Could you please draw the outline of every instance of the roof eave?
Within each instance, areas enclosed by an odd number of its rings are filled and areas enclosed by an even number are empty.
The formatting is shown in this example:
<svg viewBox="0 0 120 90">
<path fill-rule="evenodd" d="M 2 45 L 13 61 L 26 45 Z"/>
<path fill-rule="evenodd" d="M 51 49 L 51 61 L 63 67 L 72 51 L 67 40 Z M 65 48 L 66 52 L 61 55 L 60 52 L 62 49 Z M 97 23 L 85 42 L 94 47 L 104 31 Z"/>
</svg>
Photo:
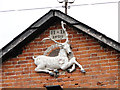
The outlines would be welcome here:
<svg viewBox="0 0 120 90">
<path fill-rule="evenodd" d="M 115 41 L 115 40 L 112 39 L 103 34 L 92 28 L 82 23 L 67 15 L 61 12 L 56 12 L 55 15 L 56 16 L 60 18 L 74 27 L 78 29 L 83 31 L 84 32 L 97 39 L 107 45 L 113 48 L 118 51 L 120 51 L 120 43 Z"/>
<path fill-rule="evenodd" d="M 27 39 L 30 35 L 36 32 L 38 28 L 48 21 L 50 19 L 54 17 L 56 17 L 65 22 L 78 29 L 79 30 L 80 30 L 86 33 L 100 41 L 113 48 L 118 51 L 120 51 L 120 43 L 119 43 L 115 41 L 110 38 L 109 38 L 103 34 L 88 26 L 80 22 L 69 16 L 58 10 L 50 10 L 49 12 L 35 22 L 23 32 L 14 39 L 4 47 L 2 49 L 2 55 L 0 55 L 0 59 L 1 58 L 11 51 L 21 43 Z"/>
<path fill-rule="evenodd" d="M 46 21 L 50 19 L 52 17 L 54 17 L 54 10 L 52 10 L 50 11 L 42 17 L 35 22 L 29 27 L 19 35 L 16 37 L 14 39 L 1 49 L 2 54 L 0 55 L 0 59 L 1 57 L 4 61 L 3 55 L 4 56 L 8 53 L 12 51 L 13 49 L 27 38 L 33 33 L 36 32 L 36 31 L 39 27 L 40 26 L 44 24 L 45 22 L 46 24 Z"/>
</svg>

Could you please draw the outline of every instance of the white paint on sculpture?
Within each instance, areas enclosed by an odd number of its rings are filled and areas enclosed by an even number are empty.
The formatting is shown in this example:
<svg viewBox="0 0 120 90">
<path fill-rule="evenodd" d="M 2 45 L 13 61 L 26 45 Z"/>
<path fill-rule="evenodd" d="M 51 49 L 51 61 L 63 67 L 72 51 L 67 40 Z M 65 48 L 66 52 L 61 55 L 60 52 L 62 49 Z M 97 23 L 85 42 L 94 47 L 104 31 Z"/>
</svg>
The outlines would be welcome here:
<svg viewBox="0 0 120 90">
<path fill-rule="evenodd" d="M 48 53 L 53 49 L 59 47 L 56 43 L 55 45 L 53 45 L 47 48 L 48 49 L 44 52 L 43 56 L 44 54 L 46 57 L 47 53 Z"/>
<path fill-rule="evenodd" d="M 56 76 L 58 72 L 57 70 L 59 69 L 66 70 L 67 68 L 69 72 L 71 72 L 75 70 L 75 63 L 80 68 L 82 73 L 85 73 L 85 71 L 82 67 L 76 60 L 76 59 L 73 54 L 72 50 L 71 50 L 68 38 L 68 35 L 66 29 L 64 27 L 65 23 L 62 22 L 62 27 L 65 32 L 66 41 L 64 43 L 60 43 L 55 40 L 54 39 L 50 37 L 46 38 L 45 38 L 41 41 L 50 40 L 51 40 L 56 43 L 56 45 L 60 47 L 60 50 L 58 56 L 52 57 L 47 56 L 43 55 L 37 56 L 36 59 L 33 55 L 34 62 L 37 66 L 35 69 L 36 72 L 44 72 L 48 73 L 52 76 Z M 68 69 L 71 65 L 73 67 L 70 69 Z M 68 58 L 68 56 L 73 56 L 70 58 Z M 52 71 L 52 70 L 55 72 L 54 74 Z M 47 53 L 49 50 L 48 48 L 48 50 Z"/>
</svg>

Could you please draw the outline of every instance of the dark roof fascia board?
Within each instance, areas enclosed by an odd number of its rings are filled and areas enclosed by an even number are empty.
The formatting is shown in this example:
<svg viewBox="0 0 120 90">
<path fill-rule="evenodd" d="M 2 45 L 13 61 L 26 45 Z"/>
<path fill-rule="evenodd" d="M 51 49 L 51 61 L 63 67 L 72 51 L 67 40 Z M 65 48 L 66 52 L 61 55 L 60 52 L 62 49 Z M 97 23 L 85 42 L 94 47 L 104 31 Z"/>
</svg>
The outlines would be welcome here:
<svg viewBox="0 0 120 90">
<path fill-rule="evenodd" d="M 59 11 L 60 12 L 56 12 L 55 15 L 56 16 L 68 23 L 74 27 L 78 29 L 83 31 L 84 32 L 97 39 L 102 42 L 115 49 L 118 51 L 120 51 L 120 43 L 115 41 L 115 40 L 112 39 L 103 34 L 92 28 L 82 23 L 67 15 Z"/>
<path fill-rule="evenodd" d="M 21 34 L 18 35 L 17 37 L 14 38 L 11 42 L 9 42 L 7 45 L 2 48 L 3 49 L 5 48 L 15 40 L 24 34 L 24 33 L 28 32 L 30 29 L 37 29 L 39 27 L 35 26 L 36 23 L 40 22 L 40 24 L 39 25 L 41 25 L 44 23 L 48 20 L 46 19 L 46 15 L 47 17 L 53 17 L 53 12 L 50 11 L 44 15 L 44 16 L 37 20 L 37 21 L 34 22 L 32 25 L 29 26 L 25 31 L 23 31 Z M 40 22 L 41 21 L 41 22 Z"/>
<path fill-rule="evenodd" d="M 28 37 L 30 36 L 28 35 L 30 35 L 35 31 L 38 29 L 32 29 L 24 33 L 24 35 L 23 35 L 18 38 L 14 40 L 13 39 L 11 44 L 10 42 L 10 44 L 5 47 L 7 48 L 2 49 L 2 55 L 0 57 L 1 59 L 2 57 L 3 56 L 7 53 L 9 52 L 22 42 L 24 40 Z"/>
<path fill-rule="evenodd" d="M 120 43 L 117 42 L 103 34 L 99 33 L 95 30 L 90 28 L 81 27 L 80 25 L 75 25 L 73 26 L 82 30 L 82 31 L 94 37 L 100 41 L 115 49 L 118 51 L 120 51 Z"/>
<path fill-rule="evenodd" d="M 30 28 L 34 28 L 39 27 L 44 23 L 48 21 L 46 20 L 48 20 L 53 17 L 54 17 L 54 13 L 55 11 L 54 10 L 50 10 L 49 12 L 39 19 L 34 23 L 30 26 Z"/>
<path fill-rule="evenodd" d="M 2 56 L 3 56 L 10 51 L 24 40 L 37 30 L 37 28 L 43 24 L 52 17 L 54 16 L 54 11 L 52 10 L 50 11 L 42 17 L 35 22 L 29 27 L 19 35 L 15 38 L 9 43 L 4 47 L 2 49 L 2 54 L 0 54 L 0 58 L 2 58 Z"/>
<path fill-rule="evenodd" d="M 2 58 L 2 56 L 3 56 L 7 53 L 11 51 L 15 47 L 18 45 L 32 34 L 35 32 L 36 32 L 37 28 L 38 28 L 45 23 L 50 19 L 54 17 L 56 17 L 67 23 L 76 28 L 79 30 L 81 30 L 86 33 L 92 36 L 102 42 L 110 46 L 118 51 L 120 51 L 120 43 L 119 43 L 115 41 L 110 38 L 109 38 L 103 34 L 92 28 L 80 22 L 69 16 L 58 10 L 51 10 L 42 17 L 35 22 L 29 27 L 14 39 L 4 47 L 2 49 L 2 55 L 0 55 L 0 58 Z"/>
</svg>

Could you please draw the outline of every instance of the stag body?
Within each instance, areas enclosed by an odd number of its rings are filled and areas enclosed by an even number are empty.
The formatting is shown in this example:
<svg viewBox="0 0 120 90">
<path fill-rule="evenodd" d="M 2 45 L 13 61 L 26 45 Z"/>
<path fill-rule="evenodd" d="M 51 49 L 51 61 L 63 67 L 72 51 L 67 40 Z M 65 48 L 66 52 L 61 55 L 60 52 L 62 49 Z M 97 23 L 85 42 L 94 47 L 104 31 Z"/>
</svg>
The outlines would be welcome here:
<svg viewBox="0 0 120 90">
<path fill-rule="evenodd" d="M 37 66 L 35 69 L 36 72 L 44 72 L 48 73 L 53 76 L 55 74 L 50 70 L 54 70 L 57 74 L 58 71 L 56 70 L 59 69 L 65 70 L 71 66 L 72 66 L 72 68 L 67 70 L 70 72 L 74 71 L 75 67 L 75 64 L 79 66 L 81 68 L 81 72 L 84 73 L 85 73 L 85 71 L 82 67 L 76 60 L 76 59 L 73 55 L 73 54 L 72 50 L 71 50 L 68 38 L 68 35 L 65 28 L 64 29 L 64 25 L 62 21 L 62 27 L 65 32 L 66 36 L 66 41 L 64 43 L 60 43 L 50 37 L 46 38 L 45 38 L 41 41 L 47 40 L 51 40 L 55 42 L 60 48 L 60 50 L 58 56 L 52 57 L 41 55 L 35 58 L 34 57 L 33 55 L 34 62 Z M 70 57 L 72 54 L 72 57 L 70 58 L 68 58 L 68 54 Z"/>
<path fill-rule="evenodd" d="M 60 69 L 65 70 L 71 66 L 72 65 L 74 66 L 70 69 L 68 69 L 70 73 L 71 72 L 74 71 L 75 67 L 75 64 L 79 66 L 81 68 L 81 72 L 84 73 L 85 73 L 85 72 L 81 65 L 76 61 L 75 57 L 73 57 L 69 60 L 66 53 L 64 49 L 60 49 L 59 55 L 54 57 L 52 57 L 41 55 L 35 58 L 33 56 L 34 62 L 37 66 L 35 69 L 36 72 L 44 72 L 49 73 L 52 77 L 54 74 L 51 70 L 57 71 L 57 69 Z"/>
<path fill-rule="evenodd" d="M 57 71 L 55 70 L 60 69 L 64 70 L 71 66 L 72 65 L 67 65 L 69 61 L 67 56 L 67 52 L 69 54 L 71 54 L 70 45 L 66 42 L 67 43 L 63 43 L 65 44 L 60 46 L 60 50 L 58 56 L 52 57 L 41 55 L 35 58 L 34 57 L 33 55 L 34 62 L 37 66 L 35 69 L 36 72 L 45 72 L 51 74 L 49 75 L 53 75 L 53 72 L 49 70 L 52 70 Z"/>
<path fill-rule="evenodd" d="M 68 59 L 64 49 L 60 49 L 58 56 L 52 57 L 41 55 L 35 58 L 33 57 L 34 58 L 34 62 L 37 66 L 35 69 L 35 71 L 40 72 L 45 72 L 51 74 L 52 74 L 52 72 L 48 70 L 51 70 L 62 69 L 62 66 L 64 66 L 64 64 L 68 62 Z"/>
</svg>

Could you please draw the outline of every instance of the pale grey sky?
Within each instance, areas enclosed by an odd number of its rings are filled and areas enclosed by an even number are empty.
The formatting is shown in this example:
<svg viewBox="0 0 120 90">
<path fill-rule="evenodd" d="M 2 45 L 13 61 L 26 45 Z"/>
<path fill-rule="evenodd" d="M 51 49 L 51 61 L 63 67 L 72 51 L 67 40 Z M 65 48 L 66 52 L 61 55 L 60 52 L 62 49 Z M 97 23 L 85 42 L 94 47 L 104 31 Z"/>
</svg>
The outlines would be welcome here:
<svg viewBox="0 0 120 90">
<path fill-rule="evenodd" d="M 38 19 L 48 12 L 51 9 L 56 9 L 60 10 L 64 12 L 64 9 L 62 8 L 55 8 L 56 6 L 60 6 L 64 5 L 57 2 L 57 0 L 0 0 L 0 11 L 10 10 L 14 10 L 15 11 L 7 12 L 0 12 L 0 49 L 12 40 L 23 31 Z M 68 11 L 68 15 L 69 15 L 81 22 L 95 29 L 113 39 L 117 41 L 118 41 L 118 4 L 118 0 L 74 0 L 76 1 L 72 4 L 69 5 L 73 5 Z M 32 10 L 20 11 L 18 11 L 22 9 L 37 8 L 41 8 L 43 7 L 52 7 L 54 8 L 40 9 Z M 117 3 L 101 4 L 91 5 L 89 4 L 98 3 L 102 3 L 106 2 L 115 2 Z M 88 4 L 90 5 L 78 6 L 81 4 Z M 77 6 L 74 6 L 75 5 Z"/>
</svg>

